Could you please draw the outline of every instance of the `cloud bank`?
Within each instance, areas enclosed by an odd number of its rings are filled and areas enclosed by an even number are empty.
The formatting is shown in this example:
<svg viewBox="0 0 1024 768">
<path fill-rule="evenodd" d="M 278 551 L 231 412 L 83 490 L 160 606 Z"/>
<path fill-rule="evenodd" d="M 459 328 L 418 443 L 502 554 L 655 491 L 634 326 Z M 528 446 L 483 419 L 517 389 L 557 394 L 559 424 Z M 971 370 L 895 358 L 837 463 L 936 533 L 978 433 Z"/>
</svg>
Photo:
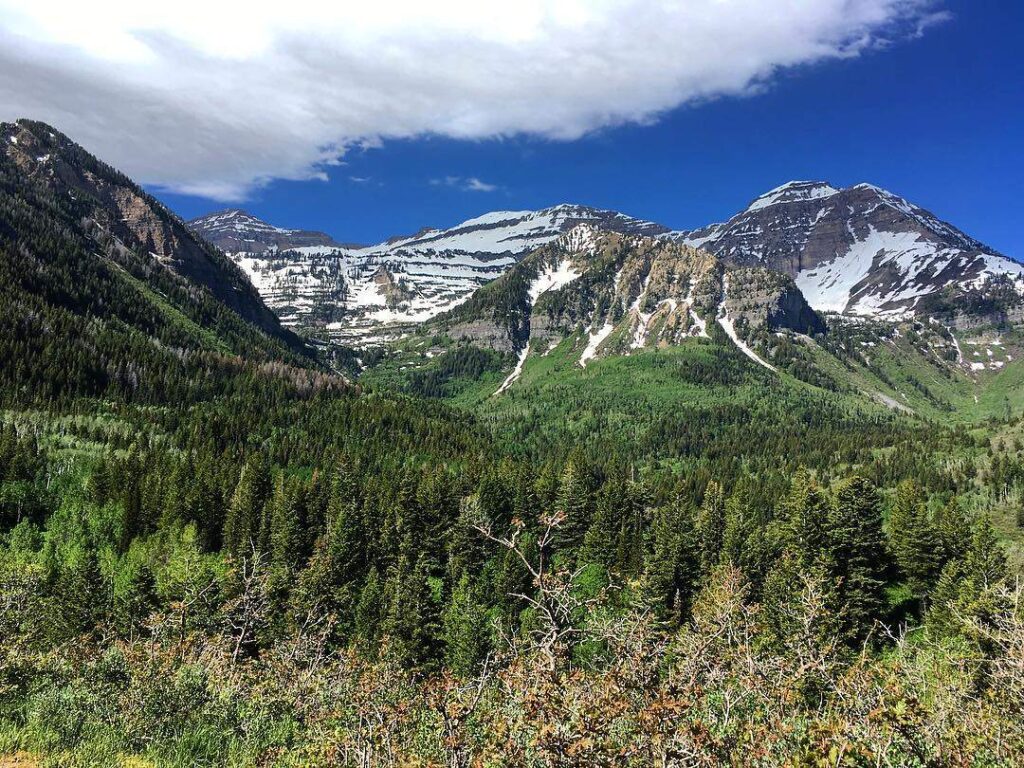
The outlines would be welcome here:
<svg viewBox="0 0 1024 768">
<path fill-rule="evenodd" d="M 930 0 L 693 0 L 432 0 L 376 0 L 372 3 L 293 1 L 286 3 L 233 3 L 211 0 L 157 4 L 128 0 L 81 2 L 0 0 L 0 120 L 27 117 L 51 122 L 103 158 L 144 183 L 224 201 L 239 200 L 270 179 L 317 179 L 352 146 L 426 135 L 480 139 L 524 134 L 568 141 L 604 127 L 655 120 L 665 110 L 713 97 L 745 94 L 763 87 L 782 69 L 841 57 L 854 57 L 875 46 L 917 34 L 944 16 Z"/>
</svg>

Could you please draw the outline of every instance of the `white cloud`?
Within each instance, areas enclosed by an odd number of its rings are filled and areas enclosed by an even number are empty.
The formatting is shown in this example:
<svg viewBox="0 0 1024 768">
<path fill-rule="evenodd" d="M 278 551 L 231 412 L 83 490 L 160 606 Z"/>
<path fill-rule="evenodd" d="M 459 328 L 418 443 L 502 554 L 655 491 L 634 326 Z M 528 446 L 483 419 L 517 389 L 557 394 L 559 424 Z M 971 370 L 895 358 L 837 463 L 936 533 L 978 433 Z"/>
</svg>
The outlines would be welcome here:
<svg viewBox="0 0 1024 768">
<path fill-rule="evenodd" d="M 764 86 L 780 68 L 856 55 L 883 40 L 916 34 L 943 17 L 932 0 L 779 0 L 767 6 L 763 0 L 433 0 L 384 0 L 327 4 L 314 0 L 239 4 L 213 0 L 155 4 L 137 0 L 32 0 L 0 0 L 0 119 L 30 117 L 51 122 L 108 161 L 144 182 L 224 200 L 243 198 L 252 188 L 273 179 L 316 179 L 351 146 L 430 134 L 469 139 L 525 134 L 568 140 L 603 127 L 654 120 L 664 110 L 710 97 L 743 94 Z"/>
<path fill-rule="evenodd" d="M 465 191 L 482 192 L 491 192 L 499 189 L 498 185 L 485 182 L 475 177 L 469 177 L 465 178 L 458 176 L 449 175 L 442 178 L 431 179 L 429 183 L 433 186 L 440 186 L 457 187 Z"/>
<path fill-rule="evenodd" d="M 484 182 L 477 178 L 472 177 L 465 180 L 464 188 L 468 191 L 487 192 L 491 192 L 498 189 L 497 185 Z"/>
</svg>

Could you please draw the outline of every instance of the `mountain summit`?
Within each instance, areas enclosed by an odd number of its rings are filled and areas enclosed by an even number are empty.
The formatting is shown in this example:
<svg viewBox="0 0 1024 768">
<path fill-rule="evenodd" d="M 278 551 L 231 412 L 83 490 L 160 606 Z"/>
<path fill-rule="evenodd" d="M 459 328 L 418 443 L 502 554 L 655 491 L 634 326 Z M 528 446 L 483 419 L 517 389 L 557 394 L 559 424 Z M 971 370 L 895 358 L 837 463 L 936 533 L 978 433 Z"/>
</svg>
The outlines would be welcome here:
<svg viewBox="0 0 1024 768">
<path fill-rule="evenodd" d="M 275 227 L 245 211 L 237 208 L 218 211 L 190 221 L 189 226 L 218 248 L 229 253 L 239 252 L 262 253 L 272 250 L 285 250 L 293 248 L 315 246 L 340 246 L 330 236 L 322 232 Z"/>
<path fill-rule="evenodd" d="M 1006 274 L 1024 287 L 1024 267 L 907 200 L 871 184 L 860 184 L 841 190 L 825 182 L 795 180 L 756 198 L 746 209 L 724 222 L 690 232 L 672 234 L 676 240 L 706 250 L 734 265 L 762 265 L 792 275 L 814 309 L 875 317 L 897 317 L 913 314 L 922 298 L 938 293 L 950 286 L 977 287 L 993 276 Z"/>
</svg>

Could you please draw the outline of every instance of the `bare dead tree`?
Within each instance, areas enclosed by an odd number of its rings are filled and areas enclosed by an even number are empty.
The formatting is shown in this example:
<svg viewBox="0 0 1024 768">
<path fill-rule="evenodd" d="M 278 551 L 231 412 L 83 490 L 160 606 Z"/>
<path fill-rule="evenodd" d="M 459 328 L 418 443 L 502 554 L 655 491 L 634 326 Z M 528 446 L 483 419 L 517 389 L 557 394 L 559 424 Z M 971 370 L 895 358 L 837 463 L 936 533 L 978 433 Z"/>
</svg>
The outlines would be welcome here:
<svg viewBox="0 0 1024 768">
<path fill-rule="evenodd" d="M 239 593 L 225 604 L 224 613 L 233 648 L 231 657 L 233 662 L 237 662 L 242 650 L 255 642 L 257 634 L 269 621 L 270 596 L 269 589 L 269 575 L 266 567 L 264 554 L 252 546 L 252 554 L 243 557 L 238 573 L 239 581 Z"/>
<path fill-rule="evenodd" d="M 535 594 L 511 593 L 511 596 L 523 601 L 535 610 L 539 620 L 538 626 L 531 633 L 535 648 L 546 661 L 545 667 L 552 675 L 556 670 L 558 661 L 564 654 L 573 638 L 585 632 L 574 619 L 601 600 L 600 595 L 585 599 L 576 594 L 574 586 L 583 568 L 572 570 L 554 568 L 550 558 L 553 542 L 564 521 L 564 514 L 557 512 L 543 514 L 539 519 L 540 527 L 534 552 L 524 544 L 525 524 L 521 519 L 514 519 L 507 535 L 496 533 L 489 522 L 481 520 L 473 524 L 474 529 L 487 539 L 503 547 L 516 556 L 530 574 Z"/>
</svg>

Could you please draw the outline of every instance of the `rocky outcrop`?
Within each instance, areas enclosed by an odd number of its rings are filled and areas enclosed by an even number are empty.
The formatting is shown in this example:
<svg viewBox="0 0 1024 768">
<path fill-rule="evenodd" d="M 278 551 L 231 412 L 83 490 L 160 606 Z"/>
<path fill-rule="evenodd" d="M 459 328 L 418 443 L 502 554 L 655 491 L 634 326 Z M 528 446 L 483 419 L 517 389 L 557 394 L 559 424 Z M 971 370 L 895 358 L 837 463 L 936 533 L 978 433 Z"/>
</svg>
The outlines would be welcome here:
<svg viewBox="0 0 1024 768">
<path fill-rule="evenodd" d="M 578 334 L 588 341 L 587 360 L 605 354 L 631 354 L 637 350 L 677 345 L 691 337 L 710 337 L 717 319 L 724 314 L 746 334 L 784 330 L 815 334 L 825 329 L 821 320 L 808 305 L 790 277 L 764 268 L 745 268 L 726 271 L 725 265 L 712 255 L 683 244 L 647 237 L 604 232 L 583 226 L 551 244 L 534 251 L 508 273 L 477 293 L 469 302 L 431 322 L 434 331 L 502 351 L 547 350 L 566 336 Z"/>
<path fill-rule="evenodd" d="M 764 329 L 770 331 L 788 330 L 809 335 L 824 332 L 825 328 L 823 321 L 810 307 L 792 279 L 788 275 L 762 268 L 741 268 L 729 270 L 729 290 L 723 301 L 724 308 L 737 324 L 749 329 Z"/>
</svg>

